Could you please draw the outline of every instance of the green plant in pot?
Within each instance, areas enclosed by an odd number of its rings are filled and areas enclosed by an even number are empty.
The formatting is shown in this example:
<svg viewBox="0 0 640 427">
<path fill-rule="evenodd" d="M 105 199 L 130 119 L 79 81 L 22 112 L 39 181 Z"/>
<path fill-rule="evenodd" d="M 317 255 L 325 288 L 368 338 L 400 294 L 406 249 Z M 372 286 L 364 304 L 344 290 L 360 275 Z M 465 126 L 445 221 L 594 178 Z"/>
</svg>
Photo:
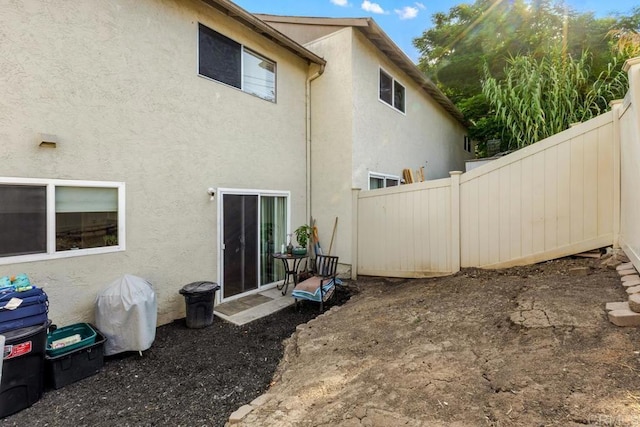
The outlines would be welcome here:
<svg viewBox="0 0 640 427">
<path fill-rule="evenodd" d="M 312 228 L 308 225 L 305 224 L 298 227 L 294 232 L 296 236 L 297 243 L 300 246 L 294 249 L 294 254 L 296 251 L 298 248 L 298 254 L 305 254 L 307 249 L 307 245 L 312 233 Z"/>
</svg>

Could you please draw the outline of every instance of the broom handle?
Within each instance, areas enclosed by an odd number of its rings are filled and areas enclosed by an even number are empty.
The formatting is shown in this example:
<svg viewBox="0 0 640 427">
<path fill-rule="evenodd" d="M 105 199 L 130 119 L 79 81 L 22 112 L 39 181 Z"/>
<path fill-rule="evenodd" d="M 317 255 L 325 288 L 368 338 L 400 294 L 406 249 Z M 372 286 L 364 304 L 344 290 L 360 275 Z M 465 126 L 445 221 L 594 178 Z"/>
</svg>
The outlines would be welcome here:
<svg viewBox="0 0 640 427">
<path fill-rule="evenodd" d="M 338 221 L 338 217 L 335 218 L 335 220 L 332 235 L 328 252 L 328 255 L 331 255 L 332 246 L 334 239 L 336 231 Z"/>
</svg>

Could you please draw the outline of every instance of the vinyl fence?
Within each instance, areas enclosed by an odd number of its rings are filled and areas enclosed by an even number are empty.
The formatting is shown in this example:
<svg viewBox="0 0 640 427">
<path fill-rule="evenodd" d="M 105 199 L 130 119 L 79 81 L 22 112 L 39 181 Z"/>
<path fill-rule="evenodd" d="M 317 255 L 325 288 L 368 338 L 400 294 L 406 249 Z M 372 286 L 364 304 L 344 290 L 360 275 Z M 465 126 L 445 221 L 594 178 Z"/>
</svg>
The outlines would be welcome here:
<svg viewBox="0 0 640 427">
<path fill-rule="evenodd" d="M 629 75 L 630 89 L 623 101 L 615 110 L 620 139 L 620 170 L 621 193 L 620 216 L 620 228 L 619 243 L 636 267 L 640 270 L 640 57 L 627 62 L 625 66 Z"/>
<path fill-rule="evenodd" d="M 501 268 L 543 261 L 619 243 L 640 269 L 640 136 L 640 57 L 626 63 L 631 83 L 629 92 L 622 103 L 615 103 L 611 111 L 523 149 L 466 173 L 452 172 L 450 178 L 378 190 L 360 192 L 355 199 L 356 224 L 355 267 L 356 274 L 398 277 L 423 277 L 455 273 L 462 267 Z"/>
<path fill-rule="evenodd" d="M 613 241 L 614 143 L 612 119 L 614 115 L 610 112 L 463 175 L 461 181 L 461 267 L 498 268 L 533 263 L 610 245 Z"/>
</svg>

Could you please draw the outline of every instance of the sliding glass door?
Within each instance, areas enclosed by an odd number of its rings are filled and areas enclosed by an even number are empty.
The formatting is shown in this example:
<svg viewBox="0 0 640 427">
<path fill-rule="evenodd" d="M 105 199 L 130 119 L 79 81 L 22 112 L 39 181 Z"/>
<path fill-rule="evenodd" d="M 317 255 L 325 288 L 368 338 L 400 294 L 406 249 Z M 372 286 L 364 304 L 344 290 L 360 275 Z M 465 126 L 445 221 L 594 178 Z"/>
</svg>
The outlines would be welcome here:
<svg viewBox="0 0 640 427">
<path fill-rule="evenodd" d="M 271 196 L 261 197 L 261 210 L 260 225 L 262 235 L 260 245 L 261 267 L 260 284 L 263 285 L 273 283 L 284 278 L 284 273 L 282 262 L 273 258 L 273 254 L 281 251 L 282 247 L 287 244 L 286 240 L 287 208 L 287 201 L 285 197 Z"/>
<path fill-rule="evenodd" d="M 288 221 L 288 195 L 256 192 L 258 194 L 226 194 L 222 191 L 222 242 L 223 254 L 222 258 L 223 276 L 222 290 L 224 299 L 252 291 L 283 279 L 284 274 L 281 262 L 271 257 L 275 253 L 281 251 L 282 246 L 286 244 Z"/>
<path fill-rule="evenodd" d="M 234 195 L 223 195 L 224 227 L 223 235 L 224 249 L 224 279 L 223 296 L 226 298 L 252 290 L 257 288 L 258 267 L 258 225 L 257 221 L 258 213 L 257 204 L 258 196 Z"/>
</svg>

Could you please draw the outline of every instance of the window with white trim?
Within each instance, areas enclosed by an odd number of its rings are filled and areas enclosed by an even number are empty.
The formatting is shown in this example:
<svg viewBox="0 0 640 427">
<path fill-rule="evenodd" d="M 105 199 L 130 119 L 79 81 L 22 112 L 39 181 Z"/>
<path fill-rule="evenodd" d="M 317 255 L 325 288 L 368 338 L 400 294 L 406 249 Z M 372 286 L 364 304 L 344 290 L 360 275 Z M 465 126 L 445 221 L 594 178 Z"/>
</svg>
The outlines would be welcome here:
<svg viewBox="0 0 640 427">
<path fill-rule="evenodd" d="M 406 95 L 405 87 L 396 80 L 389 74 L 385 72 L 381 67 L 379 70 L 379 99 L 383 102 L 391 106 L 400 112 L 405 113 Z"/>
<path fill-rule="evenodd" d="M 398 186 L 400 182 L 400 178 L 398 176 L 378 173 L 373 172 L 369 172 L 369 190 L 389 187 Z"/>
<path fill-rule="evenodd" d="M 98 253 L 111 252 L 124 249 L 124 207 L 125 187 L 123 183 L 15 178 L 0 178 L 0 264 L 15 262 Z"/>
<path fill-rule="evenodd" d="M 276 102 L 276 63 L 250 50 L 241 44 L 199 23 L 199 37 L 198 54 L 199 74 L 261 98 L 272 102 Z"/>
</svg>

